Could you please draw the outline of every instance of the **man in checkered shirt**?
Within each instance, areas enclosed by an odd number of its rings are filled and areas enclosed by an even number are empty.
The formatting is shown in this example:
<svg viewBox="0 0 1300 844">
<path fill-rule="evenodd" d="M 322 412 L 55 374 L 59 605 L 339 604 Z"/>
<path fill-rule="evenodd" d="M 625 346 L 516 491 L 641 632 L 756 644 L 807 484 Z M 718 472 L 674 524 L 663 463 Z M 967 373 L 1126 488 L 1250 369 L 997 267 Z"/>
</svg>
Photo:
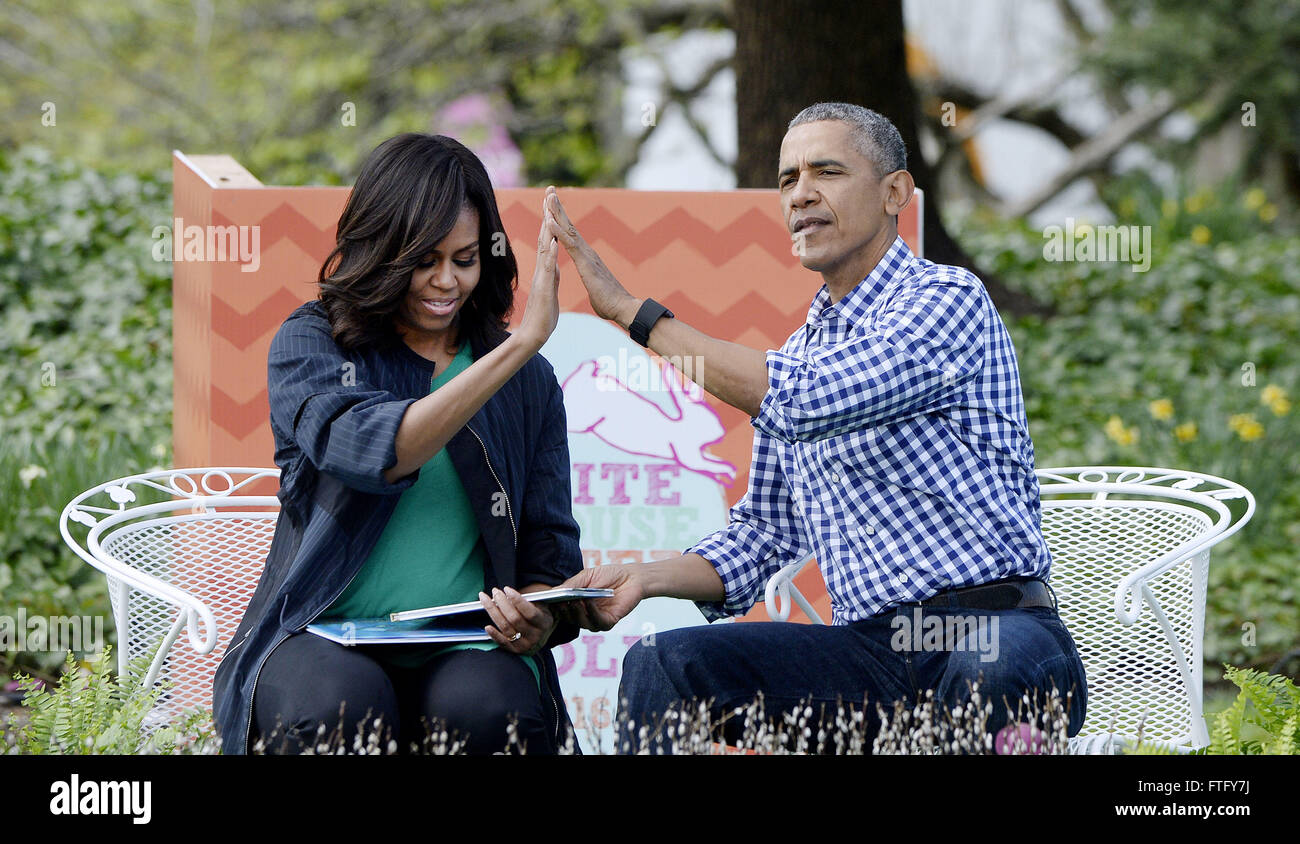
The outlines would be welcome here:
<svg viewBox="0 0 1300 844">
<path fill-rule="evenodd" d="M 1084 668 L 1047 585 L 1051 559 L 1040 529 L 1039 493 L 1013 343 L 980 280 L 967 270 L 917 259 L 897 233 L 897 217 L 914 193 L 901 136 L 887 118 L 857 105 L 821 102 L 795 116 L 781 146 L 778 177 L 783 213 L 804 267 L 821 273 L 823 282 L 802 325 L 779 350 L 758 351 L 707 336 L 674 318 L 660 304 L 628 294 L 577 231 L 554 196 L 547 197 L 557 221 L 553 232 L 575 260 L 595 312 L 629 330 L 634 338 L 665 357 L 707 359 L 698 383 L 712 394 L 751 415 L 755 433 L 749 490 L 730 511 L 730 523 L 677 557 L 639 565 L 588 568 L 565 585 L 614 587 L 615 597 L 573 606 L 574 619 L 589 629 L 607 630 L 646 597 L 671 596 L 695 600 L 709 620 L 746 613 L 759 598 L 773 573 L 814 552 L 831 598 L 831 626 L 768 622 L 678 629 L 633 646 L 624 661 L 620 698 L 625 699 L 620 751 L 631 749 L 640 725 L 654 730 L 664 713 L 689 701 L 709 701 L 716 719 L 747 705 L 762 691 L 768 716 L 812 706 L 815 715 L 866 701 L 868 727 L 879 730 L 875 704 L 913 703 L 930 690 L 947 711 L 967 704 L 974 683 L 993 706 L 988 741 L 1003 727 L 1034 719 L 1007 710 L 1028 694 L 1039 703 L 1052 688 L 1069 697 L 1069 736 L 1082 727 L 1086 696 Z M 739 718 L 720 737 L 736 741 Z"/>
</svg>

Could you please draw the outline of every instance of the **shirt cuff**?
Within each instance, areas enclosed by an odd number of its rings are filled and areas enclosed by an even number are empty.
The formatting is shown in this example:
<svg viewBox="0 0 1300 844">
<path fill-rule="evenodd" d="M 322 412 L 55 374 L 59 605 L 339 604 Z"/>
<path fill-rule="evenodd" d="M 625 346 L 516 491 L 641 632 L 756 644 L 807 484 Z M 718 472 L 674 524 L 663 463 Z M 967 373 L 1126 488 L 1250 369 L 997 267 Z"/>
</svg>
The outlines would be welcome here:
<svg viewBox="0 0 1300 844">
<path fill-rule="evenodd" d="M 398 460 L 396 452 L 396 434 L 407 410 L 416 400 L 410 399 L 401 401 L 390 417 L 384 418 L 382 432 L 380 441 L 386 443 L 387 447 L 376 480 L 381 494 L 394 494 L 402 492 L 415 484 L 420 474 L 420 467 L 390 484 L 385 480 L 384 475 L 388 468 L 396 465 Z"/>
<path fill-rule="evenodd" d="M 318 429 L 314 436 L 324 439 L 319 451 L 318 471 L 331 475 L 350 487 L 370 494 L 397 494 L 413 486 L 419 475 L 419 468 L 390 484 L 384 477 L 384 473 L 397 463 L 396 434 L 407 410 L 416 399 L 403 399 L 398 401 L 382 402 L 376 401 L 369 406 L 354 406 L 346 410 L 330 423 L 328 429 Z M 312 401 L 333 401 L 333 396 L 310 398 L 301 416 L 306 418 L 310 414 L 317 418 L 336 413 L 333 403 L 313 407 Z M 301 428 L 295 431 L 295 436 L 301 436 Z"/>
<path fill-rule="evenodd" d="M 723 601 L 695 601 L 696 605 L 708 621 L 746 614 L 755 602 L 759 591 L 765 588 L 765 581 L 762 577 L 763 567 L 755 564 L 750 553 L 745 550 L 760 546 L 748 537 L 737 536 L 734 525 L 710 535 L 682 553 L 695 553 L 713 565 L 723 583 L 725 593 Z"/>
</svg>

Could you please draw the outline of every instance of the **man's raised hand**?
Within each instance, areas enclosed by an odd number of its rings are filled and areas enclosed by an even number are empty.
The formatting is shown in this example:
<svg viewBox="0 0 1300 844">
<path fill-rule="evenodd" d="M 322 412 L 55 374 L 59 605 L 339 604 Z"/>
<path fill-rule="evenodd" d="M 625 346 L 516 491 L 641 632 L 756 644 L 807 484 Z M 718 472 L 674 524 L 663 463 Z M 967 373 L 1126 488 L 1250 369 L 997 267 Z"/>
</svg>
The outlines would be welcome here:
<svg viewBox="0 0 1300 844">
<path fill-rule="evenodd" d="M 593 311 L 600 317 L 612 320 L 625 327 L 635 315 L 639 300 L 626 291 L 595 251 L 585 240 L 572 222 L 561 204 L 554 186 L 549 186 L 544 200 L 550 227 L 549 232 L 565 249 L 573 260 L 588 294 Z"/>
</svg>

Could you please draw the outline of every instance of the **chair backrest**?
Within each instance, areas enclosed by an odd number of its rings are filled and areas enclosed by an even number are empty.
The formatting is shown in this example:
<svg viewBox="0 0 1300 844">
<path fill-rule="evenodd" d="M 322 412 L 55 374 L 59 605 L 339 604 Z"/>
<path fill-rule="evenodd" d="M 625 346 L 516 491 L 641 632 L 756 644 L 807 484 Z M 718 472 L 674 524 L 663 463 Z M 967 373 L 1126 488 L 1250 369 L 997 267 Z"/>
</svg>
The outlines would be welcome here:
<svg viewBox="0 0 1300 844">
<path fill-rule="evenodd" d="M 118 639 L 119 672 L 126 674 L 139 656 L 151 657 L 145 682 L 167 679 L 171 686 L 150 716 L 151 727 L 167 722 L 191 707 L 211 707 L 211 682 L 218 663 L 252 595 L 270 548 L 279 509 L 274 493 L 278 485 L 279 469 L 247 468 L 168 469 L 109 481 L 82 493 L 65 507 L 59 525 L 65 541 L 77 554 L 106 575 Z M 183 629 L 189 637 L 189 646 L 173 646 Z"/>
<path fill-rule="evenodd" d="M 1042 528 L 1052 555 L 1052 584 L 1058 596 L 1060 612 L 1076 641 L 1088 676 L 1087 718 L 1078 738 L 1109 734 L 1181 745 L 1202 746 L 1209 743 L 1202 712 L 1202 668 L 1206 584 L 1210 549 L 1244 525 L 1254 512 L 1254 499 L 1246 488 L 1225 479 L 1193 472 L 1145 467 L 1077 467 L 1039 470 L 1043 512 Z M 1231 508 L 1224 502 L 1242 498 L 1242 506 Z"/>
</svg>

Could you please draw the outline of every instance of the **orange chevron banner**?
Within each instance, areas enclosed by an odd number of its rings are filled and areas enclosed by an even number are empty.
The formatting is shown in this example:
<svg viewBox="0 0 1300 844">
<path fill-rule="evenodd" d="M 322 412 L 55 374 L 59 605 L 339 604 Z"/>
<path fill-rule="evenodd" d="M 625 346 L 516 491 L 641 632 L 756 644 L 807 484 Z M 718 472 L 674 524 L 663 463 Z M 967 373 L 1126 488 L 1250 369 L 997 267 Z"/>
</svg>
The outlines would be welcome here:
<svg viewBox="0 0 1300 844">
<path fill-rule="evenodd" d="M 290 310 L 316 296 L 316 280 L 321 263 L 333 246 L 335 227 L 349 191 L 346 187 L 266 187 L 229 156 L 190 156 L 178 151 L 173 156 L 174 194 L 174 452 L 177 466 L 274 466 L 266 386 L 266 359 L 272 337 Z M 775 190 L 700 192 L 564 188 L 559 192 L 569 214 L 623 284 L 636 296 L 654 296 L 683 320 L 712 335 L 757 348 L 778 348 L 804 320 L 809 304 L 821 284 L 820 276 L 802 268 L 792 251 Z M 514 322 L 524 313 L 534 260 L 543 188 L 499 190 L 497 196 L 508 236 L 516 247 L 520 276 Z M 706 397 L 725 433 L 708 447 L 713 457 L 736 468 L 725 494 L 728 506 L 738 500 L 746 489 L 753 430 L 745 413 Z M 561 250 L 561 308 L 569 314 L 593 314 L 572 263 Z M 921 255 L 921 192 L 899 219 L 900 234 Z M 796 582 L 826 616 L 830 604 L 815 567 L 808 567 Z M 760 605 L 748 618 L 766 618 Z"/>
</svg>

